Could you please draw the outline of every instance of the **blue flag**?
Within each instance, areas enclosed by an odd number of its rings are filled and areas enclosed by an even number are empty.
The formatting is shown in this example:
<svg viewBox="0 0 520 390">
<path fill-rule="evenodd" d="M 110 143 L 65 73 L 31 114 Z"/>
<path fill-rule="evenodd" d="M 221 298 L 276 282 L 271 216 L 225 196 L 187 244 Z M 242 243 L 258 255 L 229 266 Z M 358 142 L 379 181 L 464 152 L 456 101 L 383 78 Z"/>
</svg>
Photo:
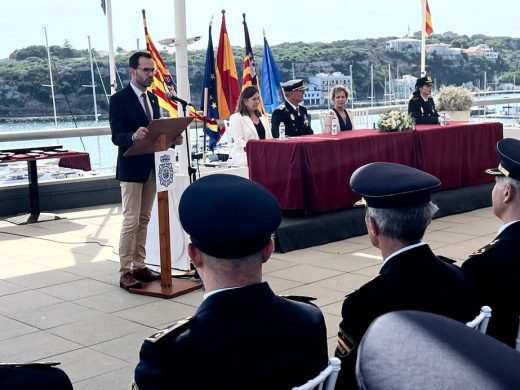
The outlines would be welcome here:
<svg viewBox="0 0 520 390">
<path fill-rule="evenodd" d="M 261 86 L 261 94 L 265 110 L 271 114 L 284 100 L 283 94 L 281 86 L 282 78 L 267 41 L 265 37 L 264 38 L 263 58 L 260 82 Z"/>
<path fill-rule="evenodd" d="M 105 0 L 101 0 L 101 7 L 105 15 L 106 15 L 106 7 Z"/>
<path fill-rule="evenodd" d="M 219 118 L 218 107 L 217 89 L 216 82 L 215 60 L 212 41 L 212 27 L 210 23 L 209 30 L 209 35 L 206 56 L 205 68 L 201 104 L 201 109 L 204 110 L 205 102 L 205 96 L 207 96 L 207 112 L 206 114 L 207 118 L 215 120 Z M 209 149 L 213 151 L 221 136 L 221 132 L 219 130 L 218 125 L 206 123 L 204 130 L 205 134 L 209 136 Z"/>
</svg>

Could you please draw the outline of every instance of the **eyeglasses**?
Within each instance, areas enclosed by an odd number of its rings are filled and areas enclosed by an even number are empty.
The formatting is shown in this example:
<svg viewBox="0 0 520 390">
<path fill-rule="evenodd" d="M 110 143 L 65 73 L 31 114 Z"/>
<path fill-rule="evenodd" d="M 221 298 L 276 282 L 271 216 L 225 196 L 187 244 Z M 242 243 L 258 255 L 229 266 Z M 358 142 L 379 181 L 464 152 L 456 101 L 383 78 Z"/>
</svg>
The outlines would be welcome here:
<svg viewBox="0 0 520 390">
<path fill-rule="evenodd" d="M 156 72 L 156 68 L 149 68 L 145 67 L 147 68 L 138 67 L 137 69 L 138 69 L 144 72 L 145 73 L 154 73 Z"/>
</svg>

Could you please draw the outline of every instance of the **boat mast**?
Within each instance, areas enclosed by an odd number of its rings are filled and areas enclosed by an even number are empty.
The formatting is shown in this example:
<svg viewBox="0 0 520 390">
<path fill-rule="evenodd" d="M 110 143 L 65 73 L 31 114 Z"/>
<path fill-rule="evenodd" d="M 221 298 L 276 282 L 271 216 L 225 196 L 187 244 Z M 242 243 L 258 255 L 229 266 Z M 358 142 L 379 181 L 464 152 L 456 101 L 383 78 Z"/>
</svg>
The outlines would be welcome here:
<svg viewBox="0 0 520 390">
<path fill-rule="evenodd" d="M 375 106 L 374 105 L 374 89 L 373 68 L 373 64 L 371 64 L 371 94 L 370 98 L 371 102 L 371 107 Z"/>
<path fill-rule="evenodd" d="M 89 51 L 90 66 L 91 72 L 91 84 L 93 96 L 94 112 L 95 118 L 95 122 L 98 123 L 97 100 L 96 102 L 96 89 L 94 76 L 93 63 L 93 59 L 91 45 L 90 36 L 87 36 L 88 39 Z"/>
<path fill-rule="evenodd" d="M 350 65 L 350 70 L 351 86 L 350 84 L 351 90 L 351 108 L 354 109 L 354 89 L 353 76 L 352 65 Z"/>
<path fill-rule="evenodd" d="M 53 79 L 52 68 L 50 53 L 48 42 L 46 26 L 44 28 L 46 47 L 48 58 L 48 64 L 50 80 L 50 85 L 43 85 L 51 88 L 51 92 L 53 105 L 54 119 L 56 129 L 57 127 L 57 116 L 56 109 L 55 96 Z"/>
<path fill-rule="evenodd" d="M 110 77 L 111 95 L 115 94 L 117 86 L 116 75 L 115 54 L 114 56 L 113 40 L 112 17 L 111 4 L 111 0 L 106 0 L 106 12 L 108 27 L 108 33 L 109 55 L 109 65 Z"/>
</svg>

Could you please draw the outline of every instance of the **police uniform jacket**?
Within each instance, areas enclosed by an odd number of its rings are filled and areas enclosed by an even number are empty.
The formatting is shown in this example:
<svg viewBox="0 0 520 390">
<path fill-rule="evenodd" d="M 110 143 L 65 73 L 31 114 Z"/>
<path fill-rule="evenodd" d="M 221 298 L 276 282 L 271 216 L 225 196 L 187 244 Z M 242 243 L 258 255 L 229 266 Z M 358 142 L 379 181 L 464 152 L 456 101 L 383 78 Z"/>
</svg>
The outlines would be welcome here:
<svg viewBox="0 0 520 390">
<path fill-rule="evenodd" d="M 434 313 L 442 315 L 464 322 L 472 320 L 478 313 L 479 309 L 472 291 L 459 268 L 442 260 L 434 255 L 428 245 L 424 244 L 401 253 L 387 261 L 381 269 L 379 275 L 356 291 L 346 297 L 342 309 L 342 319 L 338 336 L 338 346 L 336 350 L 336 356 L 342 360 L 342 368 L 340 372 L 336 389 L 355 388 L 355 380 L 354 371 L 358 344 L 369 326 L 378 316 L 395 310 L 414 310 Z"/>
<path fill-rule="evenodd" d="M 285 125 L 285 132 L 286 136 L 297 136 L 314 134 L 311 128 L 310 123 L 307 117 L 307 109 L 299 104 L 296 110 L 293 107 L 289 102 L 286 101 L 272 112 L 272 134 L 274 138 L 279 138 L 279 125 L 282 121 Z"/>
<path fill-rule="evenodd" d="M 323 314 L 313 305 L 276 296 L 266 282 L 240 288 L 225 290 L 214 294 L 205 299 L 193 317 L 183 325 L 168 331 L 160 332 L 145 341 L 140 352 L 140 361 L 135 371 L 135 383 L 140 390 L 181 389 L 185 390 L 194 389 L 288 389 L 302 384 L 319 373 L 328 365 L 326 331 Z"/>
<path fill-rule="evenodd" d="M 435 107 L 434 101 L 431 97 L 426 101 L 422 98 L 420 94 L 414 94 L 410 100 L 408 106 L 408 113 L 413 116 L 417 124 L 438 124 L 438 119 L 439 115 Z"/>
<path fill-rule="evenodd" d="M 147 181 L 154 166 L 154 157 L 153 153 L 142 155 L 127 157 L 123 155 L 133 144 L 132 137 L 133 133 L 140 127 L 145 127 L 150 123 L 138 97 L 130 85 L 128 85 L 110 98 L 109 115 L 109 119 L 112 135 L 112 142 L 118 146 L 118 153 L 116 171 L 116 179 L 127 182 L 139 182 L 143 183 Z M 160 118 L 160 109 L 156 96 L 147 90 L 147 95 L 152 107 L 152 114 L 154 119 Z"/>
<path fill-rule="evenodd" d="M 486 333 L 507 344 L 514 347 L 518 329 L 520 310 L 520 246 L 518 241 L 520 236 L 520 222 L 515 222 L 507 227 L 489 244 L 473 253 L 462 265 L 462 270 L 476 290 L 479 304 L 491 306 L 492 314 Z"/>
</svg>

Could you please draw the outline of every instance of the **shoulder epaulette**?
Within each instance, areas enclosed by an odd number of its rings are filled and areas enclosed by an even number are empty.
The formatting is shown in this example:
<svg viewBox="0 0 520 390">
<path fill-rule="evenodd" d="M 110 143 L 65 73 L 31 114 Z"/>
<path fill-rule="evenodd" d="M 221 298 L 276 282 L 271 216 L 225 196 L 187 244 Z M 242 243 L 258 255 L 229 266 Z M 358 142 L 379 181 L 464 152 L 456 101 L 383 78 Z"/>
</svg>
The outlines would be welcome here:
<svg viewBox="0 0 520 390">
<path fill-rule="evenodd" d="M 485 246 L 481 248 L 470 254 L 470 256 L 473 256 L 480 255 L 487 252 L 488 251 L 498 244 L 501 241 L 499 240 L 501 239 L 497 238 L 495 239 Z"/>
<path fill-rule="evenodd" d="M 438 258 L 442 261 L 449 264 L 453 264 L 457 261 L 450 258 L 444 256 L 438 255 L 437 254 L 437 258 Z"/>
<path fill-rule="evenodd" d="M 353 291 L 345 296 L 346 298 L 349 297 L 355 296 L 357 294 L 365 288 L 372 284 L 373 283 L 379 278 L 382 276 L 379 274 L 375 276 L 375 277 L 364 284 L 357 289 Z"/>
<path fill-rule="evenodd" d="M 180 333 L 185 330 L 188 326 L 193 317 L 188 317 L 172 325 L 159 331 L 144 340 L 152 343 L 156 342 L 162 338 L 167 335 L 174 335 Z"/>
<path fill-rule="evenodd" d="M 281 295 L 279 296 L 290 300 L 306 303 L 310 303 L 318 298 L 305 296 L 289 295 Z"/>
<path fill-rule="evenodd" d="M 283 110 L 287 107 L 286 106 L 285 103 L 283 103 L 279 105 L 276 109 Z"/>
</svg>

